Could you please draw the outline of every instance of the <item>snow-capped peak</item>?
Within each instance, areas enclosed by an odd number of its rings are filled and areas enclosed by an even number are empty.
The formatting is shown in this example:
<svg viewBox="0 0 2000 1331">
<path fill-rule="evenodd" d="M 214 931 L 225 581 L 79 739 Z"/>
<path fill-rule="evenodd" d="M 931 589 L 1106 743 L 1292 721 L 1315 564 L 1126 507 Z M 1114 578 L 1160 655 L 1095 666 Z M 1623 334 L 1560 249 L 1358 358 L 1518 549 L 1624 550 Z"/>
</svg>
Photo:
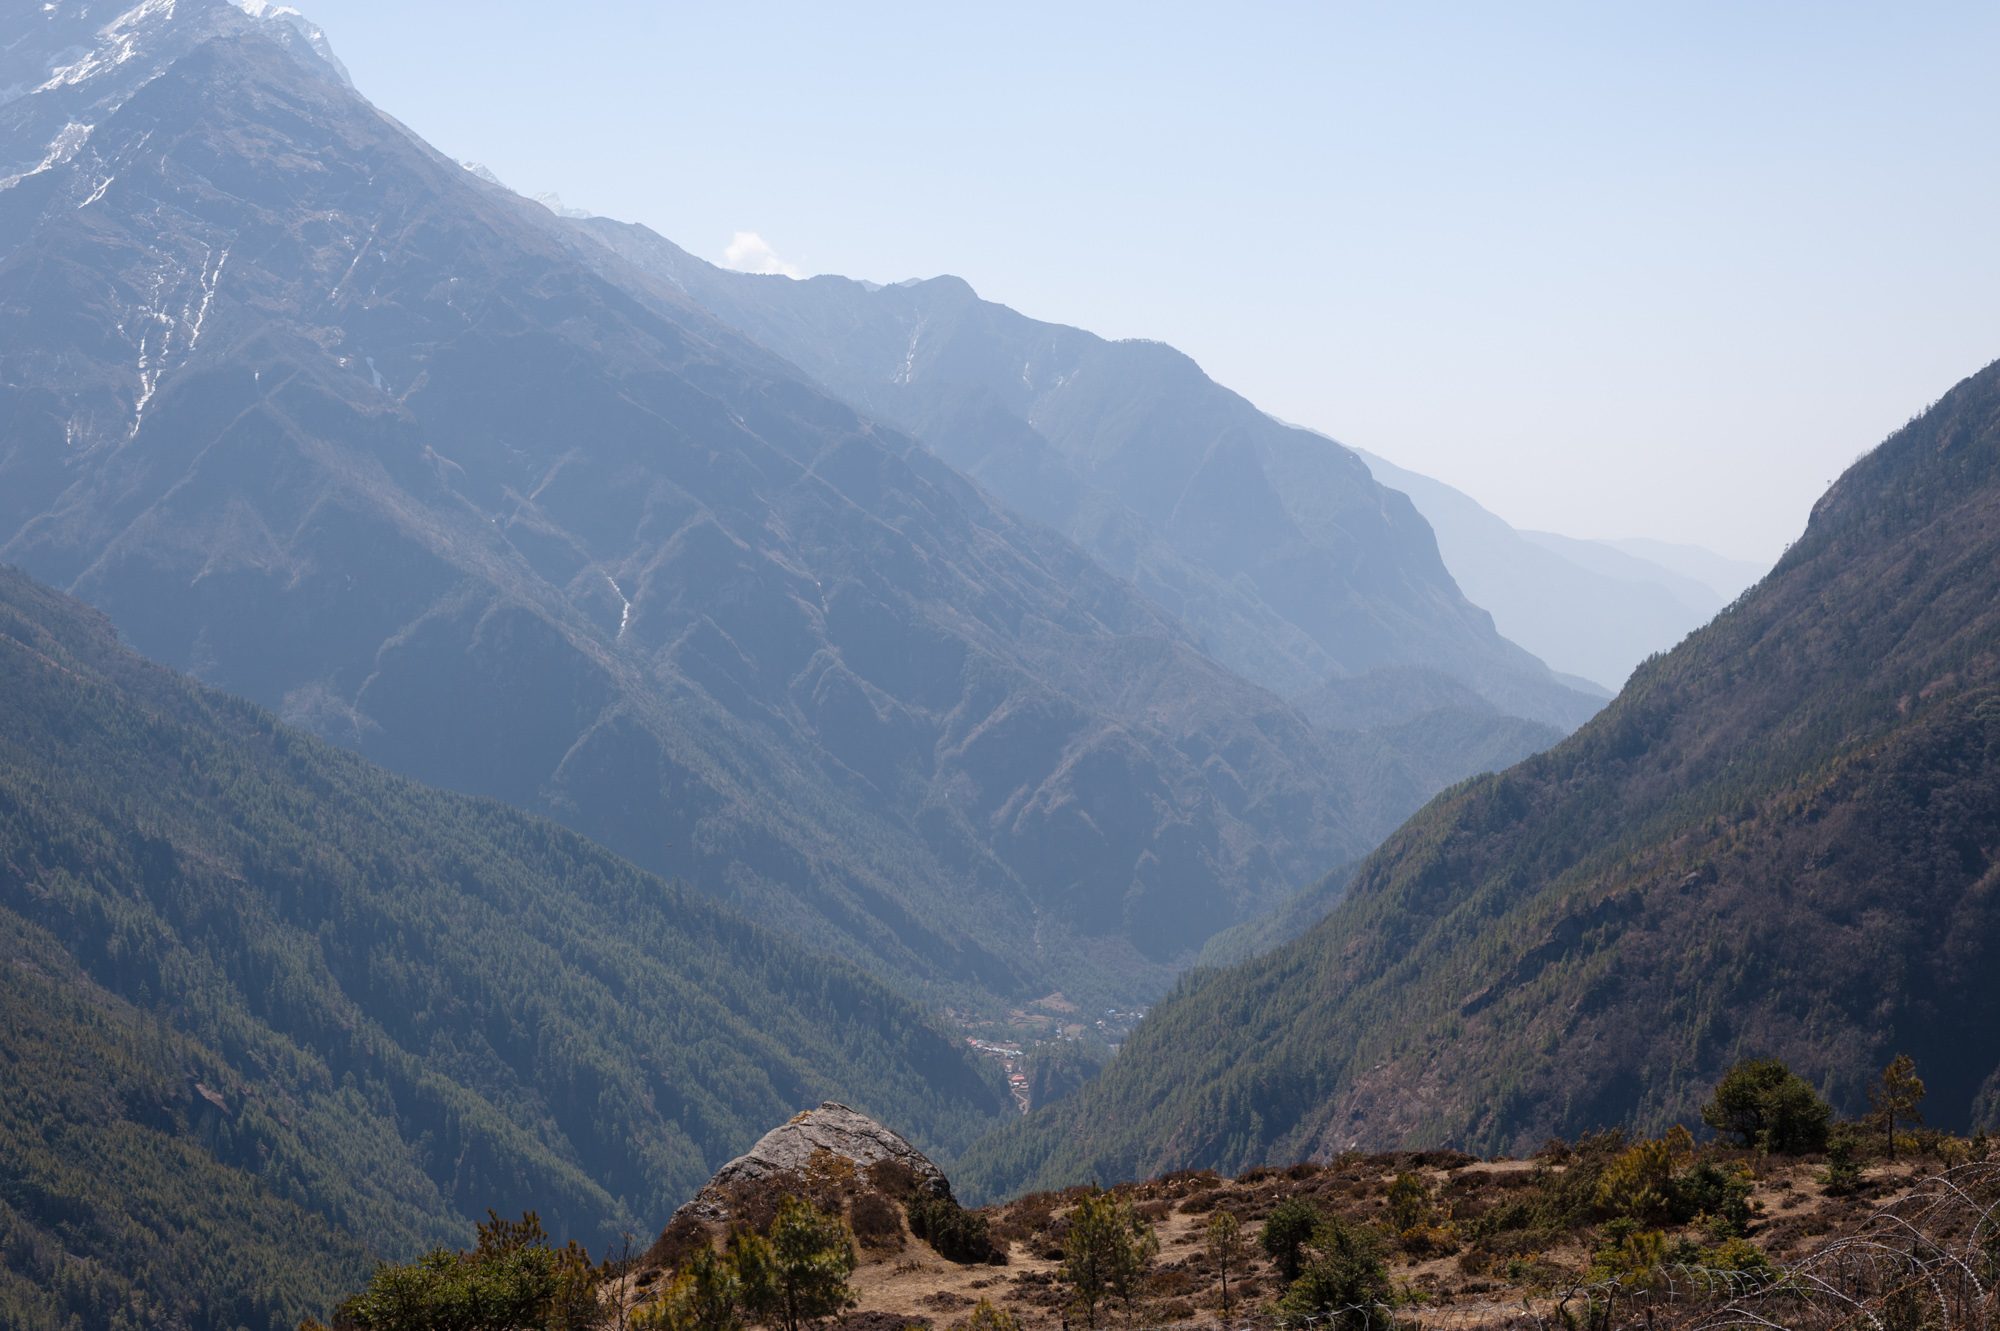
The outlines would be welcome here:
<svg viewBox="0 0 2000 1331">
<path fill-rule="evenodd" d="M 558 216 L 566 219 L 579 220 L 588 219 L 594 216 L 590 211 L 566 207 L 559 194 L 552 192 L 544 192 L 532 196 L 533 200 Z"/>
<path fill-rule="evenodd" d="M 492 170 L 481 163 L 470 161 L 465 161 L 460 164 L 464 169 L 477 178 L 490 185 L 513 192 Z"/>
</svg>

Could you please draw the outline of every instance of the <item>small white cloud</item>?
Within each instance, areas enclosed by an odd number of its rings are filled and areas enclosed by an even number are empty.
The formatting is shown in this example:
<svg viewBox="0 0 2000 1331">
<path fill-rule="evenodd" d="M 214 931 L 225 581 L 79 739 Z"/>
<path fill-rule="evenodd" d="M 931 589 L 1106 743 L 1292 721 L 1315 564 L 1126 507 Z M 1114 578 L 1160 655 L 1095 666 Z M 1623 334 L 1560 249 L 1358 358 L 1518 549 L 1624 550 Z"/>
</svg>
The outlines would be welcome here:
<svg viewBox="0 0 2000 1331">
<path fill-rule="evenodd" d="M 781 275 L 796 279 L 804 276 L 797 267 L 781 258 L 758 233 L 751 231 L 737 231 L 723 254 L 723 266 L 736 271 L 770 275 Z"/>
</svg>

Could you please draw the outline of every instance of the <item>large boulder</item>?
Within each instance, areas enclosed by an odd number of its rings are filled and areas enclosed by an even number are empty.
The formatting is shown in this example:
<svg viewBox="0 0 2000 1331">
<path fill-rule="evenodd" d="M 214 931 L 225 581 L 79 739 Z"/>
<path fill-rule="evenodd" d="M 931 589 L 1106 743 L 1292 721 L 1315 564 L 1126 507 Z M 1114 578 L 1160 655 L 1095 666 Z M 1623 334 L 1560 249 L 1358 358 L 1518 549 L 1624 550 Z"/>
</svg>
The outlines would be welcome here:
<svg viewBox="0 0 2000 1331">
<path fill-rule="evenodd" d="M 722 1167 L 695 1200 L 724 1196 L 741 1185 L 792 1175 L 804 1175 L 829 1157 L 850 1162 L 857 1171 L 866 1172 L 887 1161 L 899 1162 L 913 1174 L 919 1186 L 938 1195 L 950 1195 L 946 1176 L 931 1160 L 899 1134 L 847 1106 L 830 1101 L 802 1113 L 766 1134 L 746 1153 Z"/>
<path fill-rule="evenodd" d="M 1006 1264 L 1006 1249 L 991 1240 L 985 1220 L 960 1207 L 942 1170 L 901 1135 L 845 1105 L 827 1102 L 766 1133 L 748 1152 L 725 1165 L 670 1221 L 635 1269 L 631 1296 L 641 1299 L 699 1248 L 717 1246 L 736 1228 L 765 1232 L 787 1197 L 798 1197 L 847 1221 L 866 1263 L 895 1260 L 913 1238 L 952 1262 Z"/>
<path fill-rule="evenodd" d="M 922 1194 L 949 1201 L 953 1197 L 947 1177 L 929 1158 L 899 1134 L 847 1106 L 829 1101 L 768 1132 L 746 1153 L 723 1166 L 701 1190 L 672 1216 L 655 1251 L 681 1251 L 700 1234 L 713 1234 L 738 1223 L 761 1229 L 785 1194 L 803 1196 L 825 1209 L 848 1211 L 861 1195 L 876 1194 L 901 1205 Z"/>
</svg>

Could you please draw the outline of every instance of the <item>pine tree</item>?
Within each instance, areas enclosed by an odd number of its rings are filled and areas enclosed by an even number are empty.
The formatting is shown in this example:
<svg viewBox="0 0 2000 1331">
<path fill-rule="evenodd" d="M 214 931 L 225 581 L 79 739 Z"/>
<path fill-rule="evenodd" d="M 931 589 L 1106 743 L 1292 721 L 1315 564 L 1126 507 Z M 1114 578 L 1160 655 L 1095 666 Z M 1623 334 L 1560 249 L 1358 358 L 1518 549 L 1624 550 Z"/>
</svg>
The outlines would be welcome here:
<svg viewBox="0 0 2000 1331">
<path fill-rule="evenodd" d="M 1159 1246 L 1154 1231 L 1133 1213 L 1131 1206 L 1100 1190 L 1083 1199 L 1072 1213 L 1064 1243 L 1063 1277 L 1072 1290 L 1073 1300 L 1089 1327 L 1097 1327 L 1097 1311 L 1104 1298 L 1115 1293 L 1128 1307 L 1137 1282 Z"/>
<path fill-rule="evenodd" d="M 1211 1217 L 1206 1230 L 1207 1250 L 1218 1271 L 1221 1289 L 1222 1314 L 1226 1318 L 1229 1314 L 1231 1305 L 1229 1280 L 1231 1273 L 1241 1262 L 1243 1247 L 1240 1222 L 1233 1212 L 1219 1208 Z"/>
<path fill-rule="evenodd" d="M 633 1320 L 634 1331 L 741 1331 L 743 1324 L 743 1285 L 733 1261 L 719 1257 L 713 1250 L 703 1245 L 691 1256 L 664 1295 L 640 1310 Z"/>
<path fill-rule="evenodd" d="M 1927 1092 L 1924 1082 L 1916 1074 L 1914 1061 L 1908 1054 L 1898 1054 L 1884 1070 L 1876 1084 L 1870 1087 L 1869 1096 L 1874 1113 L 1884 1132 L 1888 1159 L 1896 1159 L 1896 1134 L 1900 1124 L 1918 1125 L 1922 1120 L 1920 1105 Z"/>
<path fill-rule="evenodd" d="M 732 1241 L 732 1259 L 742 1286 L 745 1305 L 772 1326 L 793 1331 L 814 1320 L 841 1312 L 854 1305 L 855 1297 L 848 1280 L 857 1264 L 851 1235 L 843 1219 L 822 1212 L 805 1200 L 789 1196 L 780 1205 L 767 1239 L 745 1234 Z"/>
</svg>

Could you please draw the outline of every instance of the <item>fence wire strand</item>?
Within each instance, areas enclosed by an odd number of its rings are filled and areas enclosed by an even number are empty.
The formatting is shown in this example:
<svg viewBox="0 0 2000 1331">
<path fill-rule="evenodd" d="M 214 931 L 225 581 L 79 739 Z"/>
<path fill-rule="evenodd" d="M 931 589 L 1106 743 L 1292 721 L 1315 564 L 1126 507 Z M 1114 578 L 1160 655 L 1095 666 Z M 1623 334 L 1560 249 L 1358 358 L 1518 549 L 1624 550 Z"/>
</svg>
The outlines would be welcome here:
<svg viewBox="0 0 2000 1331">
<path fill-rule="evenodd" d="M 1822 1244 L 1797 1261 L 1762 1273 L 1667 1264 L 1642 1279 L 1580 1283 L 1538 1302 L 1526 1299 L 1516 1311 L 1396 1307 L 1378 1303 L 1326 1309 L 1312 1316 L 1279 1320 L 1290 1331 L 1613 1331 L 1976 1331 L 2000 1331 L 2000 1162 L 1963 1165 L 1924 1181 L 1847 1232 Z"/>
</svg>

